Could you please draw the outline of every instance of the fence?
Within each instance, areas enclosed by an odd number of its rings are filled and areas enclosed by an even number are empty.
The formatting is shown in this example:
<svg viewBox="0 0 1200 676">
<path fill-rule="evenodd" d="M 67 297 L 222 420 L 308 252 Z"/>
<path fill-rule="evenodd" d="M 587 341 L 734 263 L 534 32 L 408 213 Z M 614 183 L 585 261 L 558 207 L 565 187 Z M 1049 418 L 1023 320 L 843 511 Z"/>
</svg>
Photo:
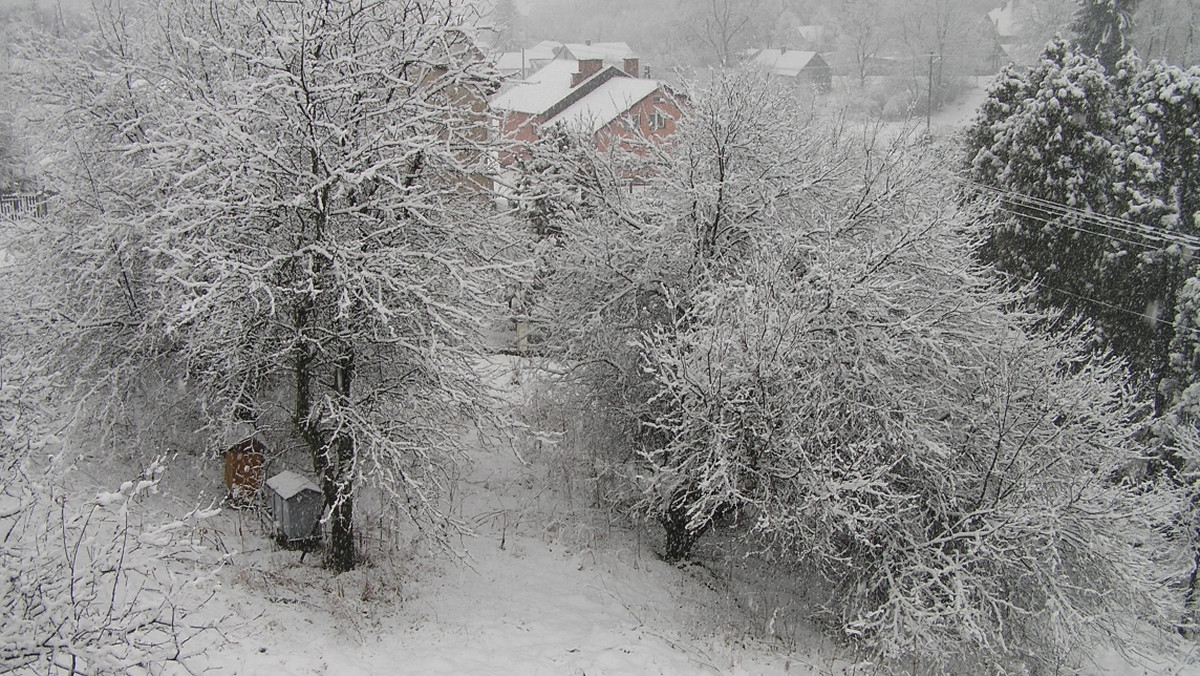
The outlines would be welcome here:
<svg viewBox="0 0 1200 676">
<path fill-rule="evenodd" d="M 27 194 L 6 194 L 0 195 L 0 218 L 13 218 L 29 216 L 42 217 L 47 214 L 47 195 L 43 193 L 31 193 Z"/>
</svg>

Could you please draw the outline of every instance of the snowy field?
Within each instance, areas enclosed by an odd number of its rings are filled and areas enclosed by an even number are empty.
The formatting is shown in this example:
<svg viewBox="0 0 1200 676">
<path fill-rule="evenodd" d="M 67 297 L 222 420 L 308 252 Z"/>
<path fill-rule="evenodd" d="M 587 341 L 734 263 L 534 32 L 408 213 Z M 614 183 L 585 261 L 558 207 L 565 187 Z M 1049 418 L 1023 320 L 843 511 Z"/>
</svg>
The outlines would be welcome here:
<svg viewBox="0 0 1200 676">
<path fill-rule="evenodd" d="M 529 452 L 479 451 L 457 497 L 458 515 L 477 535 L 455 541 L 461 559 L 428 553 L 418 545 L 387 553 L 368 548 L 371 564 L 333 578 L 320 567 L 320 557 L 280 550 L 265 538 L 253 512 L 227 510 L 207 523 L 233 554 L 215 583 L 215 593 L 191 623 L 215 622 L 223 628 L 224 637 L 206 633 L 211 648 L 193 648 L 189 668 L 227 674 L 593 674 L 731 674 L 842 673 L 837 658 L 786 654 L 770 642 L 729 632 L 739 622 L 758 622 L 754 617 L 736 617 L 737 608 L 713 574 L 700 567 L 677 568 L 658 560 L 651 542 L 626 528 L 589 526 L 568 497 L 550 485 L 549 453 L 539 457 Z M 220 461 L 178 458 L 162 486 L 165 495 L 221 491 Z M 513 378 L 508 359 L 490 368 L 500 381 Z"/>
</svg>

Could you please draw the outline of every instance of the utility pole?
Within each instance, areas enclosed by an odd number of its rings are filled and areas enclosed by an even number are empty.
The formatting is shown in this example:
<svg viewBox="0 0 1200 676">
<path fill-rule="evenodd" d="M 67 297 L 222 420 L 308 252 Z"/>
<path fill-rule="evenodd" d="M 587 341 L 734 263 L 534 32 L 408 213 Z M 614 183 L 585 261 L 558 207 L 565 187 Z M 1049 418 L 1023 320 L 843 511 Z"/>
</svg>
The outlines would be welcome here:
<svg viewBox="0 0 1200 676">
<path fill-rule="evenodd" d="M 933 71 L 935 54 L 931 51 L 929 54 L 929 62 L 927 96 L 926 134 L 927 138 L 931 132 L 932 95 L 933 83 Z"/>
</svg>

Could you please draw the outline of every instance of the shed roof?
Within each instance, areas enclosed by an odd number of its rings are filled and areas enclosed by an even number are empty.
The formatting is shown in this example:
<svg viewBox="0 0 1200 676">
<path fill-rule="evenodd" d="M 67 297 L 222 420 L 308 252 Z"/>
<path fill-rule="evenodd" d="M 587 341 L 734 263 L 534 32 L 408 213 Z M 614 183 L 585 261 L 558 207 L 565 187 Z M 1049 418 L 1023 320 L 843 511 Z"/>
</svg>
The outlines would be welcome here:
<svg viewBox="0 0 1200 676">
<path fill-rule="evenodd" d="M 615 77 L 605 82 L 552 118 L 547 122 L 552 123 L 560 122 L 593 134 L 631 109 L 637 103 L 659 89 L 660 85 L 659 81 L 624 77 Z"/>
<path fill-rule="evenodd" d="M 774 75 L 793 77 L 797 76 L 816 59 L 818 63 L 822 61 L 816 52 L 810 51 L 783 49 L 746 49 L 743 54 L 749 62 L 768 69 Z"/>
<path fill-rule="evenodd" d="M 267 452 L 267 447 L 256 437 L 250 437 L 235 444 L 226 450 L 226 454 L 252 453 L 250 452 L 263 453 Z"/>
<path fill-rule="evenodd" d="M 304 491 L 309 490 L 320 493 L 317 485 L 307 478 L 295 472 L 285 470 L 267 480 L 266 485 L 273 491 L 286 500 Z"/>
</svg>

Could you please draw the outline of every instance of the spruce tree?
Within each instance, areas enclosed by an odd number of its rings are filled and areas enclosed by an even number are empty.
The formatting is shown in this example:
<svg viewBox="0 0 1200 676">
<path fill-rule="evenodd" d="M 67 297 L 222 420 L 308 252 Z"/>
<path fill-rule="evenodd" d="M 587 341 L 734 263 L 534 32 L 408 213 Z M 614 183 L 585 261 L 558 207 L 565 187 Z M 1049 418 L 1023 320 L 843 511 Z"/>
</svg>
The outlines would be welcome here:
<svg viewBox="0 0 1200 676">
<path fill-rule="evenodd" d="M 1129 38 L 1134 26 L 1133 16 L 1140 0 L 1080 0 L 1080 5 L 1069 27 L 1081 49 L 1099 60 L 1109 72 L 1114 71 L 1119 60 L 1133 48 Z"/>
</svg>

